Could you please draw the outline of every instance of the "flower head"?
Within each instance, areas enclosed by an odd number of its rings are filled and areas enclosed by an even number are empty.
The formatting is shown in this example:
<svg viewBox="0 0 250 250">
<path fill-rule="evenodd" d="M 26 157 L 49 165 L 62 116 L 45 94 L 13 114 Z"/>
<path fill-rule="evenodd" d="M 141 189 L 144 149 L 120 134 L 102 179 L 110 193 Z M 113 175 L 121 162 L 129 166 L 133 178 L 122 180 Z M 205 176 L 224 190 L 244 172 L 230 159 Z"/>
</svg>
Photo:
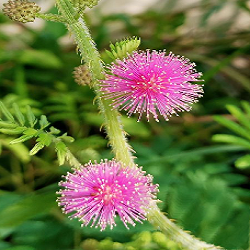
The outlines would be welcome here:
<svg viewBox="0 0 250 250">
<path fill-rule="evenodd" d="M 34 2 L 30 2 L 27 0 L 9 0 L 7 3 L 3 4 L 4 8 L 3 9 L 3 13 L 8 16 L 11 20 L 18 21 L 23 23 L 32 22 L 35 20 L 36 14 L 40 12 L 41 8 Z"/>
<path fill-rule="evenodd" d="M 81 65 L 79 66 L 74 68 L 74 69 L 73 73 L 75 82 L 83 86 L 92 84 L 91 83 L 91 75 L 87 66 L 85 65 Z"/>
<path fill-rule="evenodd" d="M 118 60 L 109 67 L 111 74 L 106 74 L 106 79 L 102 81 L 101 88 L 104 98 L 113 100 L 112 106 L 115 108 L 125 109 L 130 117 L 134 113 L 139 113 L 139 121 L 145 112 L 148 120 L 151 113 L 157 122 L 158 120 L 158 112 L 167 120 L 171 115 L 181 111 L 189 111 L 191 108 L 190 104 L 197 102 L 197 99 L 202 96 L 202 86 L 197 84 L 190 84 L 199 80 L 201 73 L 194 71 L 195 64 L 183 57 L 177 56 L 171 53 L 167 55 L 163 52 L 152 51 L 136 52 L 122 60 Z"/>
<path fill-rule="evenodd" d="M 152 185 L 152 176 L 146 175 L 140 168 L 134 167 L 125 167 L 120 163 L 114 160 L 110 161 L 106 161 L 96 164 L 89 163 L 72 173 L 68 173 L 64 181 L 60 182 L 60 186 L 65 188 L 57 192 L 61 195 L 58 199 L 59 205 L 63 207 L 63 211 L 67 214 L 72 213 L 71 218 L 77 218 L 81 221 L 83 226 L 87 226 L 91 221 L 93 225 L 100 226 L 103 231 L 108 224 L 112 229 L 115 224 L 116 226 L 114 218 L 117 214 L 120 217 L 125 226 L 128 228 L 127 224 L 135 225 L 134 221 L 141 221 L 146 219 L 146 208 L 155 196 L 157 189 L 157 185 Z"/>
</svg>

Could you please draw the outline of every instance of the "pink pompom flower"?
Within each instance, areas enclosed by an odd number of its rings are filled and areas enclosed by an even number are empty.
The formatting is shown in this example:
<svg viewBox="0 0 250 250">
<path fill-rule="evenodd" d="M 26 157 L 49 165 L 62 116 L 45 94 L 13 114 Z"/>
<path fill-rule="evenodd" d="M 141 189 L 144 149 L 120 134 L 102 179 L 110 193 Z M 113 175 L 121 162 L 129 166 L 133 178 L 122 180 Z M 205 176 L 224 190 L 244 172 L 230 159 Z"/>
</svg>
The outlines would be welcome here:
<svg viewBox="0 0 250 250">
<path fill-rule="evenodd" d="M 68 173 L 65 177 L 65 181 L 60 182 L 59 185 L 64 188 L 57 193 L 61 195 L 58 199 L 58 203 L 66 214 L 71 214 L 70 218 L 77 218 L 82 222 L 82 226 L 87 226 L 90 222 L 92 226 L 100 227 L 103 231 L 109 224 L 111 229 L 115 226 L 115 218 L 117 214 L 128 229 L 128 224 L 135 225 L 134 221 L 138 221 L 141 222 L 146 219 L 146 209 L 150 202 L 154 201 L 158 190 L 158 186 L 152 184 L 152 175 L 145 175 L 145 172 L 141 168 L 133 167 L 132 168 L 124 166 L 120 163 L 114 160 L 110 161 L 105 160 L 98 164 L 95 161 L 95 164 L 89 163 L 74 171 L 74 173 Z"/>
<path fill-rule="evenodd" d="M 194 63 L 190 63 L 189 59 L 175 55 L 170 52 L 168 55 L 164 52 L 151 51 L 147 50 L 146 52 L 134 52 L 126 58 L 122 60 L 118 60 L 109 67 L 110 73 L 106 75 L 106 79 L 101 82 L 101 89 L 104 98 L 113 100 L 112 104 L 114 108 L 120 108 L 120 110 L 126 110 L 129 116 L 135 113 L 139 113 L 138 122 L 145 112 L 148 121 L 151 113 L 157 122 L 158 120 L 158 113 L 163 116 L 167 120 L 173 114 L 183 111 L 190 111 L 191 107 L 190 104 L 197 102 L 197 99 L 202 96 L 203 91 L 201 85 L 190 83 L 199 81 L 200 73 L 196 72 Z"/>
</svg>

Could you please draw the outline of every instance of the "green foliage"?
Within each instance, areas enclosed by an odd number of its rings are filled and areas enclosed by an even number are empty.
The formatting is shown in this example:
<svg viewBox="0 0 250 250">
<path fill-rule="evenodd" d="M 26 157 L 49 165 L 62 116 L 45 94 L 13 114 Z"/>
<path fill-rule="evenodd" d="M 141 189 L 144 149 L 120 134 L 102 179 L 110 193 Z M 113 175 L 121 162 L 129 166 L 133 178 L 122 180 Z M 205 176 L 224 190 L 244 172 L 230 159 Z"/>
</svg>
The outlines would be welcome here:
<svg viewBox="0 0 250 250">
<path fill-rule="evenodd" d="M 241 103 L 243 108 L 244 108 L 245 113 L 239 108 L 236 106 L 232 105 L 228 105 L 226 106 L 231 115 L 236 118 L 236 120 L 240 123 L 236 123 L 228 119 L 221 116 L 215 116 L 214 118 L 217 122 L 226 127 L 235 133 L 239 135 L 239 136 L 232 135 L 226 134 L 218 134 L 213 136 L 212 138 L 214 141 L 227 143 L 242 146 L 248 150 L 250 150 L 250 105 L 247 101 L 242 101 Z M 241 157 L 235 162 L 236 167 L 240 169 L 246 169 L 250 167 L 250 160 L 249 155 L 245 155 Z"/>
<path fill-rule="evenodd" d="M 77 121 L 77 122 L 81 119 L 79 110 L 77 107 L 77 101 L 79 97 L 76 92 L 69 95 L 66 93 L 62 93 L 47 99 L 48 103 L 47 112 L 49 115 L 50 120 L 55 121 L 61 121 L 67 119 L 71 120 L 73 122 Z"/>
<path fill-rule="evenodd" d="M 180 144 L 173 145 L 169 136 L 161 138 L 160 136 L 147 146 L 133 145 L 137 153 L 139 164 L 143 166 L 154 175 L 155 182 L 159 183 L 160 188 L 159 199 L 163 201 L 162 207 L 163 211 L 167 212 L 169 217 L 175 219 L 177 224 L 181 226 L 186 230 L 190 231 L 197 237 L 203 239 L 208 242 L 222 246 L 226 249 L 236 249 L 234 248 L 246 249 L 248 242 L 248 235 L 249 227 L 248 223 L 250 216 L 249 210 L 250 196 L 249 190 L 241 187 L 248 184 L 248 177 L 234 171 L 222 156 L 231 146 L 217 146 L 204 148 L 200 148 L 196 150 L 184 150 Z M 227 162 L 231 163 L 235 159 L 235 155 L 238 151 L 242 151 L 243 147 L 238 147 L 237 151 L 235 145 L 235 149 L 231 151 L 227 158 Z M 161 140 L 165 142 L 164 150 Z M 233 239 L 228 242 L 228 238 Z"/>
<path fill-rule="evenodd" d="M 30 150 L 29 154 L 34 155 L 38 153 L 42 148 L 50 146 L 52 142 L 55 147 L 57 154 L 59 165 L 63 165 L 66 159 L 70 162 L 76 164 L 73 166 L 79 166 L 79 164 L 71 153 L 70 153 L 68 148 L 64 142 L 72 142 L 75 140 L 66 133 L 59 135 L 61 131 L 51 126 L 48 131 L 48 128 L 50 125 L 45 115 L 42 115 L 38 120 L 32 110 L 30 106 L 26 106 L 26 114 L 24 115 L 20 110 L 19 106 L 15 103 L 12 105 L 14 114 L 14 117 L 11 113 L 1 101 L 0 103 L 0 110 L 4 116 L 5 120 L 0 119 L 0 131 L 2 134 L 13 135 L 22 135 L 17 138 L 10 141 L 11 145 L 24 142 L 33 138 L 37 139 L 34 147 Z M 35 128 L 37 123 L 40 125 Z"/>
<path fill-rule="evenodd" d="M 56 69 L 62 67 L 62 64 L 60 60 L 52 53 L 48 51 L 40 51 L 28 50 L 24 50 L 20 52 L 20 53 L 17 60 L 22 64 L 31 65 L 43 68 L 54 68 Z"/>
<path fill-rule="evenodd" d="M 125 13 L 111 13 L 113 5 L 109 14 L 97 8 L 86 13 L 85 18 L 106 63 L 113 61 L 105 51 L 111 42 L 124 37 L 141 37 L 140 50 L 151 49 L 172 51 L 176 54 L 187 56 L 191 61 L 196 61 L 198 70 L 204 73 L 204 97 L 193 107 L 193 112 L 181 114 L 178 118 L 174 117 L 167 123 L 162 121 L 158 123 L 143 121 L 137 124 L 134 117 L 122 117 L 129 140 L 136 152 L 137 163 L 154 176 L 154 182 L 160 184 L 159 203 L 163 211 L 176 220 L 185 230 L 189 230 L 198 237 L 206 239 L 227 249 L 247 249 L 249 212 L 246 207 L 250 205 L 249 178 L 249 140 L 246 136 L 213 121 L 211 116 L 224 114 L 224 106 L 229 104 L 239 109 L 246 117 L 250 115 L 250 107 L 248 102 L 242 102 L 243 109 L 239 108 L 240 100 L 248 100 L 250 91 L 249 50 L 249 36 L 246 29 L 235 19 L 248 17 L 250 11 L 246 0 L 228 1 L 197 1 L 191 5 L 185 0 L 185 9 L 180 0 L 161 1 L 141 14 L 133 7 L 133 14 Z M 2 15 L 0 10 L 1 31 L 0 36 L 0 97 L 20 129 L 15 129 L 16 125 L 1 116 L 0 128 L 14 135 L 0 134 L 0 185 L 1 189 L 0 196 L 0 214 L 5 224 L 13 227 L 0 227 L 0 250 L 12 249 L 17 250 L 88 250 L 95 249 L 103 241 L 103 245 L 110 243 L 116 249 L 162 250 L 168 246 L 165 237 L 161 240 L 154 239 L 156 233 L 149 223 L 138 224 L 128 231 L 118 220 L 116 228 L 100 233 L 99 229 L 91 228 L 80 228 L 80 223 L 75 220 L 69 221 L 56 206 L 54 194 L 57 188 L 57 184 L 69 169 L 66 164 L 60 167 L 55 159 L 55 142 L 50 138 L 56 138 L 68 131 L 76 140 L 69 147 L 82 163 L 113 157 L 108 149 L 104 131 L 99 129 L 103 121 L 92 101 L 94 95 L 87 87 L 77 86 L 72 79 L 72 70 L 81 63 L 74 47 L 64 43 L 66 30 L 62 23 L 48 22 L 38 30 L 30 26 L 21 26 L 10 21 Z M 37 121 L 33 129 L 48 132 L 21 143 L 9 144 L 14 140 L 23 135 L 23 127 L 32 128 L 28 122 L 26 105 L 31 107 Z M 140 233 L 146 230 L 151 236 L 151 241 L 144 246 L 134 244 Z M 210 141 L 213 134 L 225 134 L 223 141 L 231 141 L 226 145 L 215 145 Z M 247 127 L 234 116 L 229 118 L 246 131 Z M 12 103 L 16 103 L 25 119 L 24 126 L 22 117 L 17 115 Z M 193 23 L 193 10 L 202 17 Z M 227 12 L 219 23 L 215 21 L 220 13 Z M 43 137 L 44 148 L 40 151 L 39 136 Z M 234 8 L 233 17 L 226 11 L 227 8 Z M 32 147 L 37 154 L 31 157 L 30 152 Z M 47 126 L 47 118 L 55 127 Z M 63 142 L 68 145 L 67 137 L 64 137 Z M 56 7 L 49 11 L 56 14 Z M 89 249 L 83 246 L 87 241 Z M 110 1 L 103 1 L 103 6 Z M 43 188 L 52 187 L 48 191 Z"/>
<path fill-rule="evenodd" d="M 117 59 L 122 59 L 126 57 L 134 51 L 137 50 L 140 45 L 141 41 L 138 37 L 131 37 L 133 38 L 128 38 L 115 43 L 115 44 L 110 43 L 110 51 L 108 50 L 106 50 L 106 52 L 110 58 L 114 60 Z"/>
<path fill-rule="evenodd" d="M 249 208 L 237 200 L 237 198 L 227 186 L 225 182 L 214 177 L 209 177 L 201 172 L 197 172 L 195 175 L 193 174 L 186 177 L 179 178 L 178 184 L 171 185 L 172 190 L 169 190 L 168 201 L 168 209 L 170 216 L 183 226 L 184 228 L 189 230 L 197 236 L 208 242 L 212 242 L 223 246 L 227 249 L 234 249 L 237 247 L 245 249 L 248 244 L 248 222 L 250 218 Z M 234 241 L 229 241 L 223 238 L 225 233 L 226 230 L 228 236 L 235 237 Z M 233 230 L 238 227 L 237 231 Z"/>
<path fill-rule="evenodd" d="M 250 168 L 250 154 L 246 154 L 248 155 L 245 155 L 236 160 L 235 164 L 239 169 L 243 169 Z"/>
<path fill-rule="evenodd" d="M 43 190 L 30 195 L 25 197 L 20 197 L 17 202 L 11 203 L 1 209 L 0 216 L 1 221 L 0 224 L 0 228 L 8 229 L 12 229 L 27 220 L 34 217 L 39 214 L 43 213 L 47 213 L 51 208 L 55 207 L 55 190 Z M 2 200 L 8 197 L 8 193 L 5 193 L 0 196 L 1 200 Z"/>
<path fill-rule="evenodd" d="M 48 69 L 57 69 L 62 67 L 62 63 L 58 57 L 54 54 L 51 52 L 46 50 L 42 51 L 36 50 L 32 50 L 26 49 L 28 50 L 20 50 L 15 53 L 11 53 L 3 50 L 2 52 L 0 49 L 0 62 L 3 63 L 7 61 L 13 61 L 23 65 L 35 66 L 39 68 Z"/>
</svg>

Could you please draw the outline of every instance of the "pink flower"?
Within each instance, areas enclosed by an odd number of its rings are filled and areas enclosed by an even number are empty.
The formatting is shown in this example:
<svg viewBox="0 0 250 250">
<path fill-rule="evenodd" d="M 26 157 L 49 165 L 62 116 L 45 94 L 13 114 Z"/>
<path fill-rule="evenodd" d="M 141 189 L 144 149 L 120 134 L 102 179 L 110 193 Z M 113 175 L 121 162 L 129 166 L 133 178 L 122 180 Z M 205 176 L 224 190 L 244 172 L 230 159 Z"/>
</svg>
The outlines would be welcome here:
<svg viewBox="0 0 250 250">
<path fill-rule="evenodd" d="M 114 160 L 110 161 L 105 160 L 98 164 L 89 163 L 72 173 L 68 173 L 65 178 L 66 180 L 59 183 L 64 188 L 58 192 L 61 196 L 58 198 L 58 202 L 66 214 L 71 213 L 71 218 L 77 218 L 82 222 L 82 226 L 86 226 L 92 221 L 91 226 L 96 225 L 96 227 L 100 226 L 101 230 L 105 229 L 108 224 L 112 230 L 115 223 L 114 217 L 115 218 L 117 214 L 128 229 L 127 223 L 135 225 L 134 221 L 146 220 L 146 214 L 145 209 L 154 198 L 157 191 L 158 191 L 157 186 L 152 184 L 152 176 L 148 175 L 144 176 L 145 172 L 136 167 L 131 168 L 122 166 L 122 164 Z"/>
<path fill-rule="evenodd" d="M 181 111 L 190 111 L 190 104 L 197 102 L 197 99 L 202 96 L 202 86 L 197 84 L 191 84 L 191 82 L 197 82 L 202 74 L 196 72 L 194 63 L 190 63 L 189 59 L 172 54 L 171 51 L 168 56 L 163 52 L 152 51 L 136 52 L 122 60 L 118 60 L 109 67 L 111 74 L 106 74 L 106 80 L 102 80 L 101 89 L 105 98 L 114 100 L 112 104 L 114 108 L 125 109 L 130 117 L 134 113 L 139 113 L 139 121 L 145 112 L 149 121 L 150 112 L 158 122 L 158 112 L 167 120 L 171 115 Z"/>
</svg>

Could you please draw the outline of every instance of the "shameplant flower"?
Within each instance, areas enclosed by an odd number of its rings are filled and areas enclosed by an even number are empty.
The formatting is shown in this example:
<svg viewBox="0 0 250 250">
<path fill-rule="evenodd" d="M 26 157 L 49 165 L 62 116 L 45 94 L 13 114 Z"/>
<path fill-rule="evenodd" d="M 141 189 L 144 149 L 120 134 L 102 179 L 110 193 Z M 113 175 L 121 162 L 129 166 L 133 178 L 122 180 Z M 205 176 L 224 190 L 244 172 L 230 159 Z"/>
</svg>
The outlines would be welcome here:
<svg viewBox="0 0 250 250">
<path fill-rule="evenodd" d="M 77 169 L 72 173 L 68 173 L 65 177 L 65 181 L 60 182 L 60 186 L 64 188 L 58 192 L 60 195 L 58 202 L 66 214 L 71 214 L 70 218 L 77 218 L 82 222 L 82 226 L 85 226 L 91 223 L 91 226 L 100 227 L 103 231 L 108 224 L 112 229 L 115 224 L 115 218 L 117 214 L 128 229 L 128 224 L 135 225 L 135 221 L 141 221 L 146 219 L 146 210 L 150 203 L 155 200 L 155 196 L 158 190 L 158 186 L 152 184 L 152 175 L 145 175 L 145 172 L 141 168 L 124 166 L 120 163 L 114 160 L 110 161 L 105 160 L 100 163 L 89 163 Z"/>
<path fill-rule="evenodd" d="M 194 63 L 183 57 L 176 56 L 170 52 L 167 56 L 165 51 L 161 52 L 147 50 L 146 52 L 137 51 L 122 60 L 117 60 L 107 68 L 111 71 L 106 74 L 106 79 L 101 82 L 101 90 L 105 99 L 112 99 L 112 106 L 121 110 L 126 110 L 130 117 L 133 113 L 139 113 L 139 121 L 145 112 L 148 121 L 151 114 L 157 122 L 158 120 L 158 114 L 162 115 L 166 121 L 171 115 L 183 111 L 190 111 L 192 103 L 197 102 L 197 99 L 203 95 L 202 85 L 191 84 L 200 80 L 201 73 L 196 72 Z"/>
<path fill-rule="evenodd" d="M 4 8 L 3 9 L 3 13 L 8 16 L 11 20 L 21 22 L 23 23 L 32 22 L 35 20 L 36 16 L 36 14 L 40 12 L 41 10 L 41 8 L 34 2 L 30 2 L 27 0 L 9 0 L 8 2 L 3 4 Z"/>
</svg>

